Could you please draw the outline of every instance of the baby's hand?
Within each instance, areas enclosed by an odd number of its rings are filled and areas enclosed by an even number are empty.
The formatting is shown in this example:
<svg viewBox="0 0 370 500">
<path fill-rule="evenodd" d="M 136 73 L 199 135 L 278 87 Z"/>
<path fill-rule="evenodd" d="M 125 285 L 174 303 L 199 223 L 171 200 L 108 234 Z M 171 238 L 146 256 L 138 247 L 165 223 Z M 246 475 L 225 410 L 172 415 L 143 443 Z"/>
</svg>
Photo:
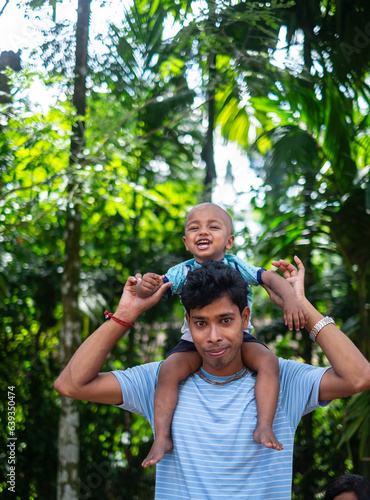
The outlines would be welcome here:
<svg viewBox="0 0 370 500">
<path fill-rule="evenodd" d="M 285 301 L 283 306 L 284 314 L 284 320 L 286 325 L 288 326 L 289 330 L 293 330 L 293 323 L 297 331 L 304 328 L 308 318 L 307 312 L 306 311 L 298 300 L 291 297 Z"/>
<path fill-rule="evenodd" d="M 138 296 L 143 298 L 151 296 L 153 294 L 162 286 L 163 282 L 162 276 L 154 273 L 146 273 L 142 278 L 138 277 L 137 284 L 135 288 L 136 292 Z"/>
</svg>

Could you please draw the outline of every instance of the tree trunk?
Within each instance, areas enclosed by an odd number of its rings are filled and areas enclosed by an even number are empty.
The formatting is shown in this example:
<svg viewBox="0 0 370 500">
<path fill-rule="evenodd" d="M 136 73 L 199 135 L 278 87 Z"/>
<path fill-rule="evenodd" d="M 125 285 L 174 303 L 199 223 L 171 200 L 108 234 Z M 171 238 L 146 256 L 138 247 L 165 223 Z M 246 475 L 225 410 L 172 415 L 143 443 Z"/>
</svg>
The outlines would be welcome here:
<svg viewBox="0 0 370 500">
<path fill-rule="evenodd" d="M 73 190 L 70 195 L 66 220 L 65 237 L 65 258 L 62 285 L 63 320 L 60 343 L 60 354 L 62 367 L 67 364 L 80 343 L 81 322 L 78 306 L 80 263 L 79 253 L 80 245 L 80 232 L 81 220 L 78 206 L 74 206 L 71 200 Z M 79 418 L 77 401 L 62 397 L 60 419 L 59 423 L 57 495 L 58 500 L 79 500 L 79 439 L 78 435 L 79 427 Z"/>
<path fill-rule="evenodd" d="M 73 101 L 78 117 L 72 128 L 68 174 L 69 178 L 66 222 L 65 233 L 65 247 L 64 270 L 62 285 L 63 322 L 60 341 L 61 347 L 61 361 L 62 367 L 66 365 L 80 343 L 81 321 L 78 306 L 80 270 L 80 238 L 81 232 L 80 187 L 75 167 L 81 159 L 84 140 L 85 124 L 84 119 L 86 108 L 86 87 L 88 32 L 90 15 L 90 0 L 79 0 L 76 33 L 76 51 L 74 88 Z M 77 401 L 71 400 L 63 397 L 59 426 L 59 438 L 58 445 L 59 455 L 57 485 L 57 500 L 78 500 L 79 496 L 79 417 Z"/>
<path fill-rule="evenodd" d="M 214 144 L 213 140 L 214 132 L 215 110 L 215 87 L 216 69 L 215 65 L 216 61 L 216 55 L 211 53 L 209 62 L 208 103 L 208 127 L 205 142 L 202 149 L 202 159 L 206 165 L 206 172 L 204 184 L 204 197 L 205 201 L 211 201 L 212 191 L 216 177 L 216 169 L 214 159 Z"/>
<path fill-rule="evenodd" d="M 3 104 L 11 103 L 12 99 L 10 92 L 11 90 L 8 77 L 4 72 L 8 67 L 16 71 L 20 71 L 21 69 L 20 50 L 16 53 L 12 51 L 5 51 L 0 53 L 0 103 Z"/>
<path fill-rule="evenodd" d="M 208 58 L 208 88 L 207 92 L 208 102 L 208 126 L 205 141 L 203 145 L 201 156 L 206 165 L 206 171 L 203 194 L 204 201 L 211 201 L 212 195 L 212 190 L 214 186 L 217 174 L 214 159 L 214 135 L 215 113 L 215 102 L 216 80 L 216 53 L 210 51 Z M 212 25 L 215 19 L 215 4 L 214 0 L 208 0 L 209 16 L 209 21 Z"/>
</svg>

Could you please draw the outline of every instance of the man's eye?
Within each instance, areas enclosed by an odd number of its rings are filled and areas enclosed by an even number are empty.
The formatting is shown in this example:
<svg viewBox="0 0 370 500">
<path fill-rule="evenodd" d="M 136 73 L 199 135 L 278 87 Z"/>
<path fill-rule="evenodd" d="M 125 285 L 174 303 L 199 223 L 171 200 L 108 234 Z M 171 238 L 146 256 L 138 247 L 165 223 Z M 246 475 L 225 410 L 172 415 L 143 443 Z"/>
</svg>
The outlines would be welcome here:
<svg viewBox="0 0 370 500">
<path fill-rule="evenodd" d="M 227 323 L 226 324 L 231 322 L 231 318 L 224 318 L 223 321 L 223 323 Z"/>
<path fill-rule="evenodd" d="M 200 327 L 205 325 L 205 322 L 203 321 L 197 321 L 196 324 L 197 326 L 201 326 Z"/>
</svg>

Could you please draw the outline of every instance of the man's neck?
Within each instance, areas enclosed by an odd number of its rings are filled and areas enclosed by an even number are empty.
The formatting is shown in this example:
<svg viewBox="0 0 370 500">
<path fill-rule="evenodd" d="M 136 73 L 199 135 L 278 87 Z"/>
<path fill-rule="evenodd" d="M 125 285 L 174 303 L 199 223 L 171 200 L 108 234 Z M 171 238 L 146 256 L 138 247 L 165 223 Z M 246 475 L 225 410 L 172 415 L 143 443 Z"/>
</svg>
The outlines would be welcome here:
<svg viewBox="0 0 370 500">
<path fill-rule="evenodd" d="M 238 380 L 246 376 L 248 372 L 248 368 L 244 366 L 238 371 L 231 375 L 214 375 L 207 373 L 203 366 L 196 372 L 200 377 L 207 382 L 212 385 L 223 386 Z"/>
</svg>

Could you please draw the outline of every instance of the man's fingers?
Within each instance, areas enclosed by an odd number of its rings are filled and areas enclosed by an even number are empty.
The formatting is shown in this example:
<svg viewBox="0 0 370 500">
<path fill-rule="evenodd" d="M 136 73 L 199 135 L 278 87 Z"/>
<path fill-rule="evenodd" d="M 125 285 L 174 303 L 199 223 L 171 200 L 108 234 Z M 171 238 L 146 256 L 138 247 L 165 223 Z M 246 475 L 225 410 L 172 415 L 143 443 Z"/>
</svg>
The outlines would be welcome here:
<svg viewBox="0 0 370 500">
<path fill-rule="evenodd" d="M 166 293 L 167 289 L 171 287 L 172 285 L 172 283 L 170 281 L 159 286 L 159 288 L 151 296 L 155 304 L 156 303 L 157 303 L 164 294 Z"/>
<path fill-rule="evenodd" d="M 303 263 L 299 258 L 298 256 L 294 256 L 294 261 L 296 262 L 298 269 L 298 273 L 303 275 L 304 278 L 305 273 L 305 269 Z"/>
<path fill-rule="evenodd" d="M 135 277 L 133 276 L 129 276 L 127 279 L 126 284 L 130 285 L 134 285 L 136 284 L 138 280 L 136 276 Z"/>
<path fill-rule="evenodd" d="M 296 255 L 294 256 L 294 260 L 298 266 L 299 268 L 300 266 L 303 267 L 303 264 L 300 258 Z"/>
<path fill-rule="evenodd" d="M 304 267 L 303 263 L 299 257 L 298 256 L 294 256 L 294 260 L 297 265 L 298 269 L 299 270 L 303 272 L 304 272 Z"/>
<path fill-rule="evenodd" d="M 172 286 L 172 282 L 167 282 L 162 284 L 156 293 L 160 293 L 162 295 Z"/>
</svg>

